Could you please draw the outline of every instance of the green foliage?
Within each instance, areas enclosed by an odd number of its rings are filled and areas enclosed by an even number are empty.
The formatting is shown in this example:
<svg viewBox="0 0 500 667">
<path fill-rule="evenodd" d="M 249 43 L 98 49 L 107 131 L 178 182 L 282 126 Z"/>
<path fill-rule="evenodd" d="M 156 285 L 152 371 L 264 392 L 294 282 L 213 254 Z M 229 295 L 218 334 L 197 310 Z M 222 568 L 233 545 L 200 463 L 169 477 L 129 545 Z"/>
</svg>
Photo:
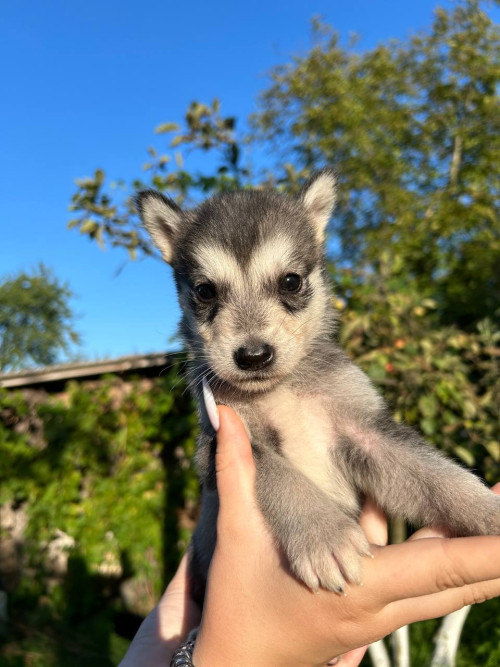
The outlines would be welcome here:
<svg viewBox="0 0 500 667">
<path fill-rule="evenodd" d="M 382 256 L 380 273 L 363 276 L 362 280 L 350 270 L 337 271 L 336 278 L 339 295 L 337 305 L 345 309 L 340 340 L 356 361 L 380 387 L 399 420 L 415 426 L 436 446 L 456 456 L 463 463 L 474 468 L 492 484 L 500 478 L 500 331 L 488 320 L 481 321 L 475 331 L 466 332 L 453 327 L 437 326 L 436 302 L 422 297 L 417 290 L 408 288 L 385 272 Z"/>
<path fill-rule="evenodd" d="M 221 117 L 219 101 L 215 99 L 210 106 L 196 102 L 191 104 L 186 112 L 183 129 L 174 123 L 163 123 L 156 128 L 156 133 L 160 135 L 174 133 L 166 153 L 159 153 L 153 146 L 147 149 L 149 160 L 143 166 L 145 177 L 134 180 L 129 189 L 133 192 L 152 187 L 171 196 L 179 203 L 192 203 L 194 197 L 216 191 L 236 189 L 244 186 L 248 182 L 249 170 L 241 164 L 242 153 L 235 131 L 236 121 L 233 117 Z M 70 209 L 75 215 L 68 224 L 68 228 L 77 228 L 81 233 L 98 242 L 102 248 L 107 243 L 127 250 L 131 259 L 135 259 L 137 255 L 158 256 L 137 218 L 133 197 L 120 195 L 124 188 L 123 182 L 113 183 L 107 188 L 103 169 L 97 169 L 93 176 L 76 180 L 77 190 L 73 196 Z M 210 174 L 192 173 L 185 168 L 183 153 L 173 149 L 185 146 L 186 157 L 191 150 L 216 151 L 218 161 Z"/>
<path fill-rule="evenodd" d="M 41 263 L 37 270 L 30 273 L 22 272 L 15 276 L 4 278 L 0 285 L 0 371 L 13 370 L 33 364 L 38 365 L 48 365 L 56 362 L 60 354 L 69 351 L 71 344 L 77 343 L 79 339 L 72 326 L 73 315 L 67 301 L 73 296 L 67 285 L 59 282 L 47 267 Z"/>
<path fill-rule="evenodd" d="M 86 386 L 70 381 L 61 397 L 40 396 L 4 391 L 0 393 L 0 502 L 26 508 L 29 520 L 26 530 L 24 550 L 27 559 L 23 580 L 13 593 L 11 616 L 15 618 L 17 610 L 37 628 L 47 628 L 47 644 L 61 644 L 70 655 L 73 642 L 77 653 L 94 655 L 96 648 L 112 641 L 124 647 L 112 632 L 113 615 L 121 606 L 117 588 L 123 580 L 133 581 L 136 601 L 134 611 L 145 613 L 156 601 L 166 581 L 170 579 L 188 542 L 197 504 L 198 486 L 191 462 L 194 451 L 197 423 L 190 400 L 183 394 L 184 386 L 179 385 L 178 365 L 153 383 L 139 379 L 127 384 L 113 377 Z M 56 586 L 48 558 L 48 546 L 60 530 L 75 539 L 75 547 L 71 549 L 67 575 Z M 13 629 L 24 646 L 30 637 L 16 624 Z M 46 658 L 40 664 L 63 664 Z M 87 633 L 87 650 L 81 635 Z M 8 645 L 0 655 L 9 654 Z"/>
</svg>

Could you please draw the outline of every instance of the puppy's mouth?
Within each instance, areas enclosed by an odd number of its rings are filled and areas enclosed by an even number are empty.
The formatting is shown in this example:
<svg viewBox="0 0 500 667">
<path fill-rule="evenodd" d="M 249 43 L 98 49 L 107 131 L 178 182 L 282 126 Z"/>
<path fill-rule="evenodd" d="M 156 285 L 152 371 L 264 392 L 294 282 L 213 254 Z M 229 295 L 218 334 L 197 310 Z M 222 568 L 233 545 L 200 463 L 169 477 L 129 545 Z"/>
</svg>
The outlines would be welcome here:
<svg viewBox="0 0 500 667">
<path fill-rule="evenodd" d="M 232 386 L 241 391 L 255 394 L 270 391 L 280 383 L 281 377 L 275 376 L 264 375 L 260 376 L 254 376 L 254 377 L 235 380 L 231 381 Z"/>
<path fill-rule="evenodd" d="M 267 382 L 275 380 L 279 380 L 279 376 L 277 374 L 253 372 L 250 376 L 238 377 L 236 381 L 242 384 L 247 384 L 255 382 Z"/>
<path fill-rule="evenodd" d="M 241 375 L 227 375 L 218 374 L 219 378 L 228 385 L 245 392 L 257 393 L 270 390 L 280 382 L 283 376 L 275 372 L 252 371 Z"/>
</svg>

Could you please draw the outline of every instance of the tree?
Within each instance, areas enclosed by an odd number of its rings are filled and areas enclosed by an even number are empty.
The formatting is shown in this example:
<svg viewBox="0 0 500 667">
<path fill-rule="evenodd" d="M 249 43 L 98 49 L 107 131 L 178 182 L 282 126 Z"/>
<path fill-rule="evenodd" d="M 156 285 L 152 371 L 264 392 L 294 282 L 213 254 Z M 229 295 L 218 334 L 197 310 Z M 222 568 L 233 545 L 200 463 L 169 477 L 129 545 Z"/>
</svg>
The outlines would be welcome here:
<svg viewBox="0 0 500 667">
<path fill-rule="evenodd" d="M 79 338 L 72 325 L 73 315 L 67 301 L 73 296 L 67 285 L 60 283 L 48 268 L 41 263 L 36 271 L 29 273 L 23 272 L 5 279 L 0 285 L 0 370 L 9 371 L 32 365 L 48 365 L 56 362 L 60 354 L 69 352 L 71 344 L 79 343 Z"/>
</svg>

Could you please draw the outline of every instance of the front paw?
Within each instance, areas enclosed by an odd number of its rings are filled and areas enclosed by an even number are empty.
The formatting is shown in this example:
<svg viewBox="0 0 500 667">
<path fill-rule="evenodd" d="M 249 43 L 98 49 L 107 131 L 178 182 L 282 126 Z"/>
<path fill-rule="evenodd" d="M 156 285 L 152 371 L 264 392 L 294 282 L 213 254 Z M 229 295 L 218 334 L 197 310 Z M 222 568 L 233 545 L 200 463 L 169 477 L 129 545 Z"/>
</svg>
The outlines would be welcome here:
<svg viewBox="0 0 500 667">
<path fill-rule="evenodd" d="M 288 543 L 285 549 L 292 572 L 312 590 L 316 591 L 321 587 L 334 592 L 343 593 L 347 582 L 361 584 L 362 577 L 361 556 L 371 555 L 369 545 L 363 532 L 359 525 L 353 520 L 345 518 L 342 522 L 333 522 L 326 525 L 313 525 L 297 533 Z"/>
</svg>

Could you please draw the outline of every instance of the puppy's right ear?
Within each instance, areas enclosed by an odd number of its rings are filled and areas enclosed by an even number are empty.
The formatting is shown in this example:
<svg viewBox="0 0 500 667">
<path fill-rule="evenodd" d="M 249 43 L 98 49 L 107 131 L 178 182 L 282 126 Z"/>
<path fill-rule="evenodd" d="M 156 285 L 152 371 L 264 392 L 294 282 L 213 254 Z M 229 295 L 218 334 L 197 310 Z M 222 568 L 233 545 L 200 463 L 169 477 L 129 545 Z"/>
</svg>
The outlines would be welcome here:
<svg viewBox="0 0 500 667">
<path fill-rule="evenodd" d="M 163 257 L 167 263 L 171 263 L 173 258 L 174 252 L 175 238 L 182 222 L 183 212 L 173 200 L 154 190 L 146 190 L 138 193 L 135 199 L 135 203 L 141 219 L 145 227 L 149 233 L 154 243 L 161 252 Z"/>
</svg>

